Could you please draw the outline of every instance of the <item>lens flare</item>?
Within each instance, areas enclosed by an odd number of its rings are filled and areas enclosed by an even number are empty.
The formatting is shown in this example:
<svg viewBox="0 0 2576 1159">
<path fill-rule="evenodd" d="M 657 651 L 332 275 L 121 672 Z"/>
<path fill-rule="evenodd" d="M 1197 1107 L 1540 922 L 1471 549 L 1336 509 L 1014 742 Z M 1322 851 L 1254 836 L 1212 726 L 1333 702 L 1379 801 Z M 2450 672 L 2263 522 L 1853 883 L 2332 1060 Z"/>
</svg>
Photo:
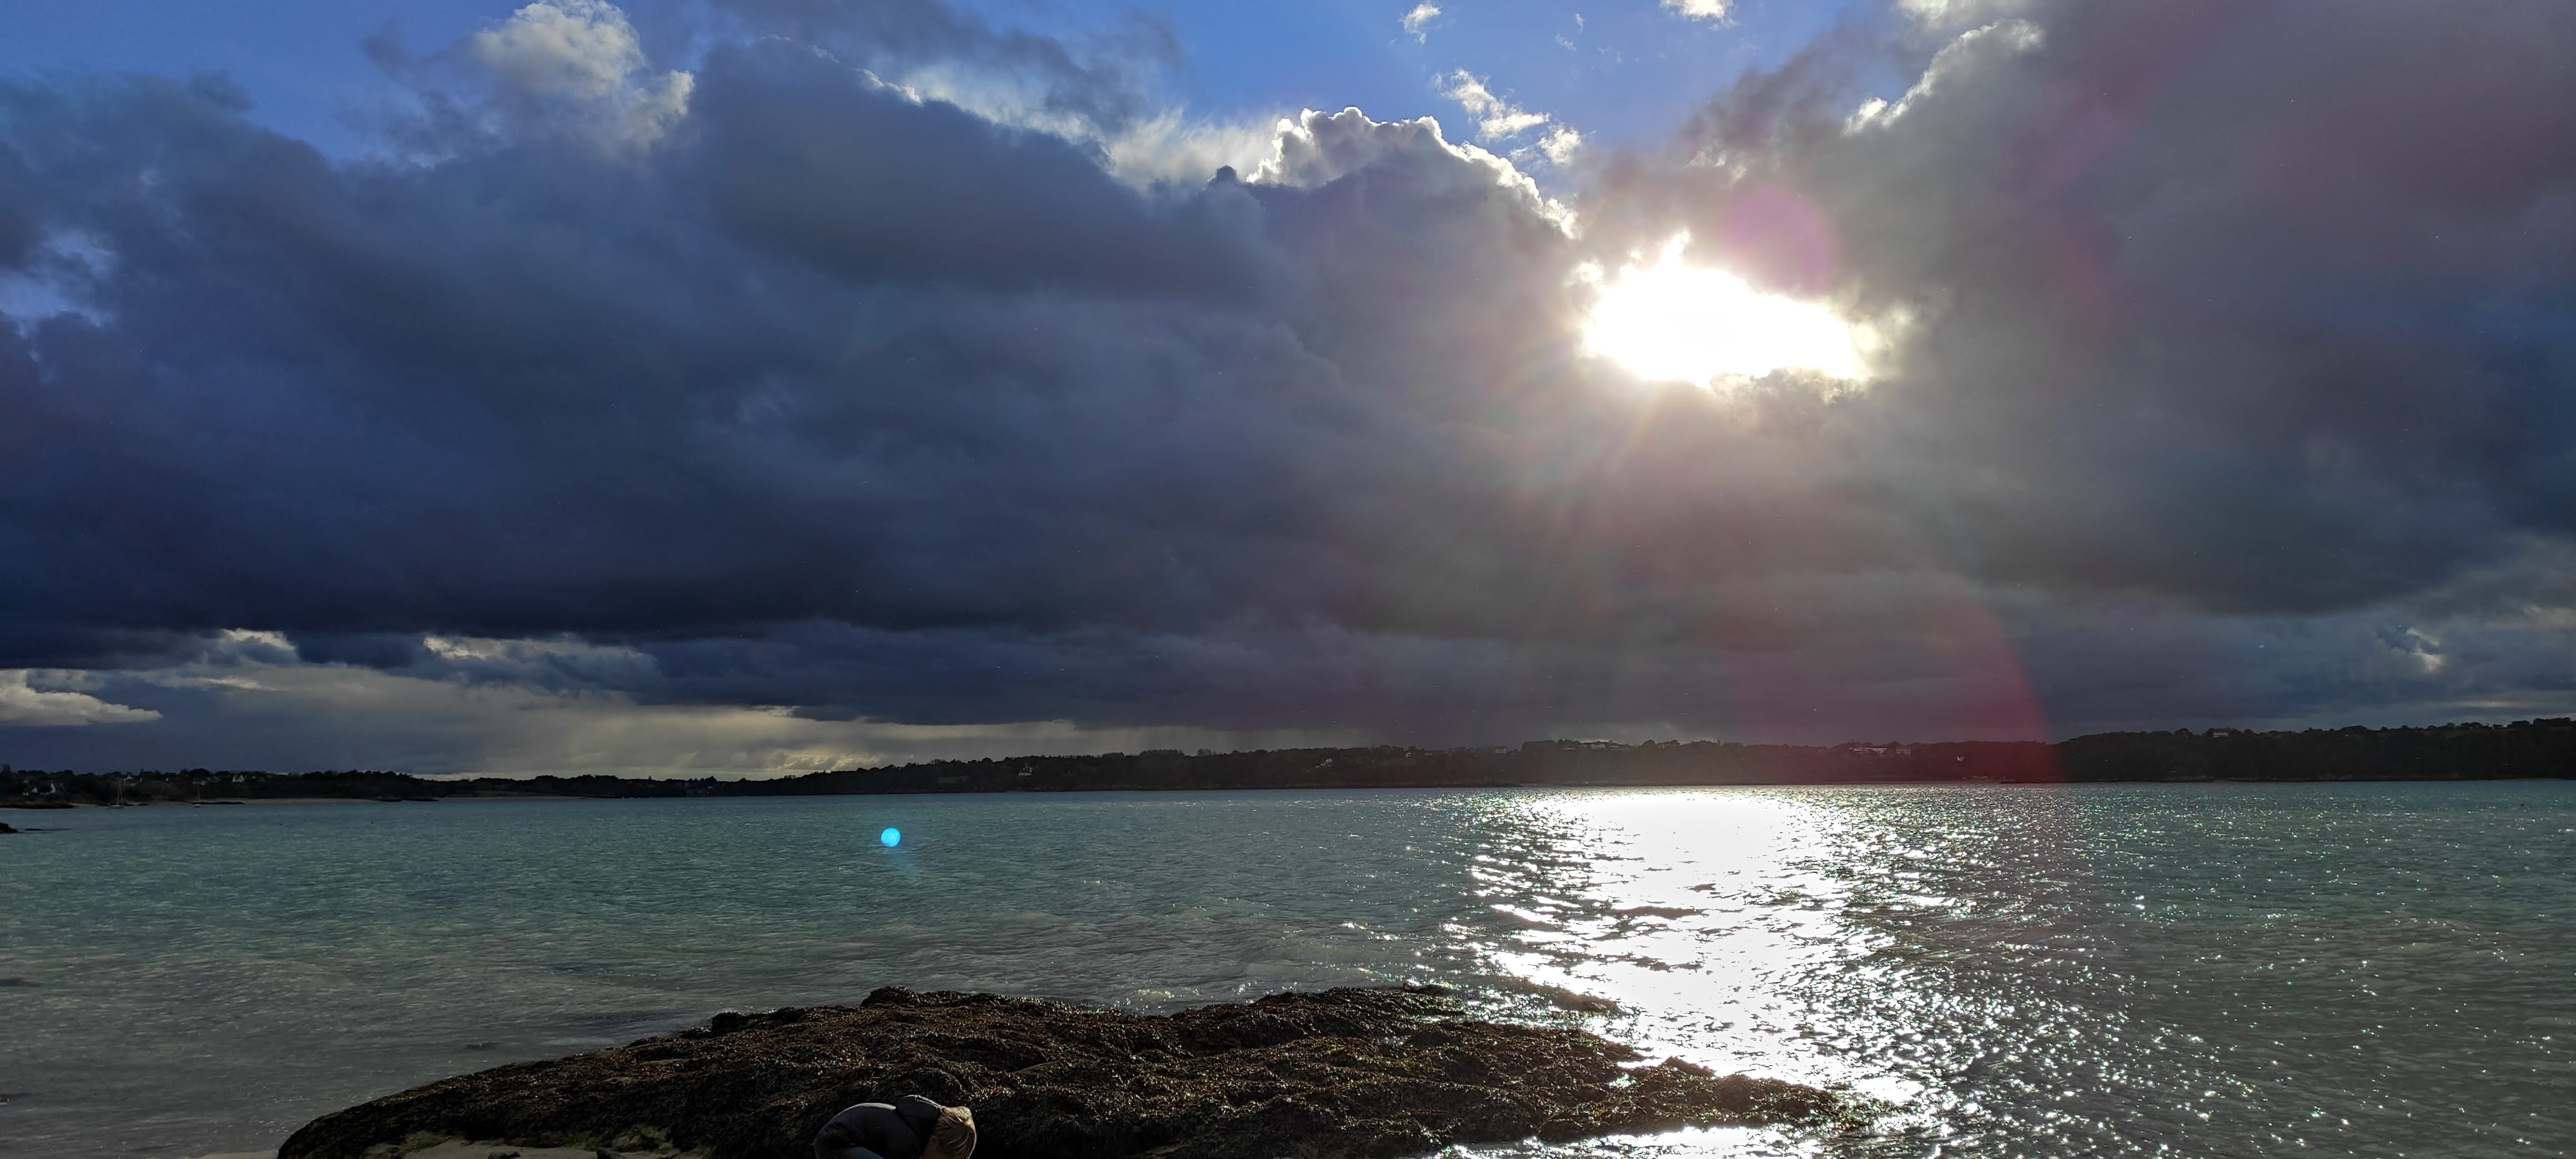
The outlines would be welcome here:
<svg viewBox="0 0 2576 1159">
<path fill-rule="evenodd" d="M 1605 281 L 1595 266 L 1587 276 L 1599 284 L 1599 297 L 1583 329 L 1586 351 L 1610 359 L 1640 377 L 1654 381 L 1687 381 L 1705 386 L 1752 381 L 1781 370 L 1802 370 L 1849 382 L 1866 378 L 1863 353 L 1875 337 L 1816 304 L 1758 291 L 1741 277 L 1722 270 L 1689 265 L 1681 258 L 1690 238 L 1684 233 L 1667 243 L 1655 264 L 1626 266 Z"/>
<path fill-rule="evenodd" d="M 880 832 L 879 839 L 882 845 L 888 848 L 893 848 L 899 846 L 902 839 L 901 831 L 894 827 L 886 827 Z"/>
</svg>

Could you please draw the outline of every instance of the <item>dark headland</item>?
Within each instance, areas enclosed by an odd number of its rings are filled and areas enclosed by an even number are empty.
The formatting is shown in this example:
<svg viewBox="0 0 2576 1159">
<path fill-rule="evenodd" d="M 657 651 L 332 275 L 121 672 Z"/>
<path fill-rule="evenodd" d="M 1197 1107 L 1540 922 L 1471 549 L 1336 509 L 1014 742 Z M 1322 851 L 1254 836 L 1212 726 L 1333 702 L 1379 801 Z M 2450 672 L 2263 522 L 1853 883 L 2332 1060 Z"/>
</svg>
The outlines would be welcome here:
<svg viewBox="0 0 2576 1159">
<path fill-rule="evenodd" d="M 2576 718 L 2546 718 L 2505 724 L 2260 732 L 2234 729 L 2101 733 L 2060 741 L 1845 744 L 1831 747 L 1692 742 L 1535 741 L 1507 748 L 1322 748 L 1186 753 L 1178 750 L 945 761 L 766 778 L 637 779 L 606 776 L 426 777 L 379 771 L 264 772 L 198 769 L 91 774 L 0 769 L 0 808 L 304 798 L 421 801 L 449 798 L 570 797 L 672 797 L 1174 790 L 1867 784 L 1875 783 L 2244 782 L 2547 779 L 2576 777 Z"/>
<path fill-rule="evenodd" d="M 1297 992 L 1153 1017 L 993 995 L 880 989 L 857 1007 L 792 1008 L 758 1015 L 721 1014 L 701 1028 L 563 1059 L 512 1064 L 440 1081 L 319 1118 L 286 1140 L 280 1159 L 359 1159 L 458 1138 L 510 1148 L 556 1146 L 711 1155 L 712 1159 L 804 1159 L 820 1126 L 843 1106 L 915 1094 L 973 1107 L 981 1133 L 976 1159 L 1205 1159 L 1293 1155 L 1365 1158 L 1431 1154 L 1452 1143 L 1562 1140 L 1713 1125 L 1856 1122 L 1868 1107 L 1827 1091 L 1771 1079 L 1718 1074 L 1676 1058 L 1648 1066 L 1635 1050 L 1570 1026 L 1513 1025 L 1476 1020 L 1434 987 Z"/>
</svg>

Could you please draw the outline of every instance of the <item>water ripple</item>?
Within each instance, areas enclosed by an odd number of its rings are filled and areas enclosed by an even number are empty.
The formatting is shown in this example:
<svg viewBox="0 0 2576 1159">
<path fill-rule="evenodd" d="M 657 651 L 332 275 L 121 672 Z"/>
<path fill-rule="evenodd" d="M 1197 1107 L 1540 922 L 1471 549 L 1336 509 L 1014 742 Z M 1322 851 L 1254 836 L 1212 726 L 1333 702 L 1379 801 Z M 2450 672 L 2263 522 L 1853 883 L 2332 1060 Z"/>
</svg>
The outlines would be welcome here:
<svg viewBox="0 0 2576 1159">
<path fill-rule="evenodd" d="M 788 799 L 84 810 L 0 853 L 1 1150 L 10 1155 L 188 1154 L 269 1146 L 313 1114 L 470 1067 L 621 1042 L 733 1008 L 853 1001 L 878 984 L 997 990 L 1156 1010 L 1298 987 L 1418 980 L 1454 983 L 1494 1016 L 1577 1022 L 1663 1057 L 1853 1088 L 1895 1108 L 1867 1132 L 1713 1131 L 1483 1150 L 1481 1157 L 2253 1155 L 2564 1155 L 2576 1150 L 2576 1057 L 2576 787 L 2529 785 L 1984 787 Z"/>
</svg>

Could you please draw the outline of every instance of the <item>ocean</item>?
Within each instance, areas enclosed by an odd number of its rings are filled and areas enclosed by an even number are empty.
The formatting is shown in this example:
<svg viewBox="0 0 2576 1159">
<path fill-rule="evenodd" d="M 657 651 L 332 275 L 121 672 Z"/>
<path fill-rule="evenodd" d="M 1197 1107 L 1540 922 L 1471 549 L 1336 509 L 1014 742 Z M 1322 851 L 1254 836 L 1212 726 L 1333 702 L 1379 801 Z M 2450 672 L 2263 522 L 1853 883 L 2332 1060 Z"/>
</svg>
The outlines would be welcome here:
<svg viewBox="0 0 2576 1159">
<path fill-rule="evenodd" d="M 267 1150 L 312 1116 L 450 1074 L 625 1042 L 736 1009 L 856 1002 L 875 986 L 983 990 L 1156 1012 L 1294 988 L 1438 981 L 1495 1017 L 1572 1021 L 1661 1057 L 1858 1090 L 1891 1107 L 1870 1131 L 1834 1136 L 1748 1128 L 1484 1150 L 1483 1155 L 1687 1156 L 2550 1156 L 2576 1149 L 2576 783 L 1999 786 L 1105 794 L 203 806 L 0 813 L 32 834 L 0 837 L 0 1156 L 184 1156 Z"/>
</svg>

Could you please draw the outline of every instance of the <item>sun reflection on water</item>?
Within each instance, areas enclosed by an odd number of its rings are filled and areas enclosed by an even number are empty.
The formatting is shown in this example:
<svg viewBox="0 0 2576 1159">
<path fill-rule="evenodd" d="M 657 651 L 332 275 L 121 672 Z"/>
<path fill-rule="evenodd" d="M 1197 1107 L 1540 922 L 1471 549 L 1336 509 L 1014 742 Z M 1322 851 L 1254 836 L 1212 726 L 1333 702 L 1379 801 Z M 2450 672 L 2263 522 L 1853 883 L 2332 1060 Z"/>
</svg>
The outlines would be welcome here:
<svg viewBox="0 0 2576 1159">
<path fill-rule="evenodd" d="M 1525 830 L 1550 835 L 1547 844 L 1515 859 L 1488 859 L 1474 871 L 1487 896 L 1527 900 L 1492 907 L 1528 925 L 1491 949 L 1492 965 L 1539 988 L 1615 1002 L 1630 1023 L 1623 1037 L 1645 1048 L 1728 1070 L 1753 1069 L 1803 1080 L 1885 1085 L 1868 1068 L 1819 1065 L 1813 1058 L 1783 1059 L 1770 1045 L 1802 1031 L 1772 992 L 1774 979 L 1866 954 L 1837 916 L 1848 900 L 1849 884 L 1809 864 L 1845 821 L 1791 798 L 1735 793 L 1673 797 L 1577 796 L 1525 800 Z M 1902 1100 L 1915 1091 L 1888 1088 L 1869 1092 Z"/>
<path fill-rule="evenodd" d="M 1985 991 L 1989 1009 L 1950 1009 L 1935 1021 L 1920 1017 L 1926 1006 L 1960 1003 L 1957 995 L 1926 981 L 1947 951 L 1906 936 L 1927 921 L 1970 938 L 1959 954 L 2044 941 L 2051 896 L 2082 885 L 2084 873 L 2040 832 L 2016 834 L 2030 894 L 2018 902 L 1976 898 L 1951 888 L 1939 871 L 1962 851 L 1945 843 L 1990 838 L 1970 830 L 1918 845 L 1866 827 L 1866 813 L 1791 792 L 1721 790 L 1695 793 L 1574 793 L 1513 798 L 1498 826 L 1519 835 L 1518 847 L 1479 854 L 1470 871 L 1476 895 L 1496 919 L 1474 934 L 1483 967 L 1498 985 L 1583 1018 L 1654 1059 L 1677 1056 L 1710 1067 L 1842 1088 L 1891 1108 L 1859 1149 L 1844 1139 L 1834 1154 L 1915 1154 L 1943 1146 L 1960 1105 L 1932 1076 L 1944 1065 L 1889 1066 L 1889 1053 L 1952 1054 L 1955 1066 L 1979 1065 L 1976 1025 L 2024 1024 L 2007 1038 L 2018 1039 L 2063 1012 L 2011 1001 L 2012 988 Z M 1792 1132 L 1720 1131 L 1601 1143 L 1601 1154 L 1747 1157 L 1816 1153 L 1817 1138 Z"/>
</svg>

